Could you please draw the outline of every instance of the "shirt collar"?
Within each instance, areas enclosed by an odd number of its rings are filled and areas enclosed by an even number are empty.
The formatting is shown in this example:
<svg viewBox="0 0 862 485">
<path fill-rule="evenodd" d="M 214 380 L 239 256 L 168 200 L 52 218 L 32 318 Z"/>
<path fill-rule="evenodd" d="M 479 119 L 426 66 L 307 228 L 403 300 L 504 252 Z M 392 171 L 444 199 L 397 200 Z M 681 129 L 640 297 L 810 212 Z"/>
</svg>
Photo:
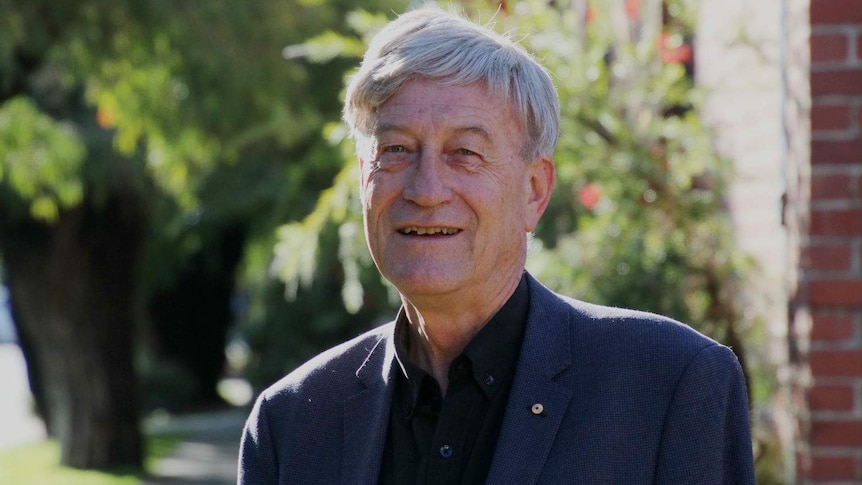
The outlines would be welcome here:
<svg viewBox="0 0 862 485">
<path fill-rule="evenodd" d="M 509 299 L 469 343 L 462 353 L 453 363 L 465 356 L 471 364 L 473 379 L 489 400 L 513 372 L 517 361 L 523 339 L 530 299 L 526 273 L 524 273 L 516 289 Z M 403 307 L 396 320 L 395 335 L 395 354 L 401 374 L 406 379 L 412 399 L 407 408 L 412 411 L 419 397 L 424 380 L 434 378 L 408 359 L 408 354 L 410 333 L 408 329 L 409 322 Z"/>
</svg>

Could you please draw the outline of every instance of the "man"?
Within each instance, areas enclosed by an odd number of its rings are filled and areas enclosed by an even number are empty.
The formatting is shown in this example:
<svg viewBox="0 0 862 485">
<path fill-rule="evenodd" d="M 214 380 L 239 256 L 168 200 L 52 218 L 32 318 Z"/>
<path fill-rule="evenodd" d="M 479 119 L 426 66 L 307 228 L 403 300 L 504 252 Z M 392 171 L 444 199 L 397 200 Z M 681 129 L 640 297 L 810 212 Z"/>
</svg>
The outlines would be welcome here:
<svg viewBox="0 0 862 485">
<path fill-rule="evenodd" d="M 740 367 L 731 351 L 683 325 L 660 316 L 587 304 L 551 293 L 524 270 L 528 237 L 548 204 L 555 177 L 552 158 L 559 122 L 558 100 L 549 75 L 531 56 L 507 39 L 447 12 L 424 8 L 401 16 L 377 34 L 347 92 L 345 118 L 356 138 L 366 237 L 377 268 L 399 291 L 403 304 L 395 321 L 321 354 L 261 394 L 249 418 L 242 442 L 239 483 L 247 485 L 330 483 L 353 484 L 754 484 L 746 392 Z"/>
</svg>

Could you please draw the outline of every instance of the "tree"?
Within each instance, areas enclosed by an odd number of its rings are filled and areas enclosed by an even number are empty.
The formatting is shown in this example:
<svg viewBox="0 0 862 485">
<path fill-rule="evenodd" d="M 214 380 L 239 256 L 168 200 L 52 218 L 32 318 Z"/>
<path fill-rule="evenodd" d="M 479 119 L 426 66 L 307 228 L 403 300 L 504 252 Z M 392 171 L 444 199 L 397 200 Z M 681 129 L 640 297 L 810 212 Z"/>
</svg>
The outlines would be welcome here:
<svg viewBox="0 0 862 485">
<path fill-rule="evenodd" d="M 178 285 L 192 281 L 214 283 L 216 318 L 211 356 L 225 339 L 232 275 L 250 236 L 258 236 L 302 206 L 307 183 L 318 171 L 332 176 L 332 162 L 314 166 L 301 164 L 307 153 L 318 150 L 322 121 L 338 111 L 337 96 L 344 64 L 311 65 L 285 61 L 280 50 L 312 33 L 339 28 L 345 7 L 341 2 L 220 1 L 195 4 L 146 0 L 64 2 L 0 0 L 4 15 L 0 23 L 0 253 L 19 332 L 32 351 L 28 357 L 44 395 L 50 432 L 60 438 L 63 464 L 85 468 L 141 464 L 133 349 L 137 321 L 147 319 L 141 304 L 152 293 L 181 303 L 156 305 L 161 322 L 184 322 L 182 305 L 192 297 L 175 298 Z M 188 276 L 205 272 L 207 255 L 220 253 L 211 249 L 233 230 L 236 238 L 225 252 L 215 281 Z M 202 374 L 221 364 L 213 358 Z"/>
<path fill-rule="evenodd" d="M 97 126 L 94 110 L 86 105 L 80 85 L 72 81 L 63 64 L 71 59 L 53 49 L 75 37 L 102 34 L 98 27 L 87 28 L 86 9 L 54 8 L 36 1 L 25 4 L 4 2 L 3 50 L 1 55 L 4 77 L 0 94 L 2 123 L 0 149 L 0 208 L 2 224 L 0 246 L 16 324 L 30 354 L 27 359 L 38 369 L 37 394 L 45 397 L 49 431 L 62 439 L 62 462 L 80 467 L 140 463 L 141 441 L 137 430 L 136 391 L 131 357 L 133 274 L 141 239 L 144 208 L 130 192 L 122 189 L 140 165 L 132 158 L 113 156 L 109 135 Z M 83 168 L 92 164 L 105 170 L 115 179 L 99 192 L 88 191 L 89 180 L 81 176 Z"/>
</svg>

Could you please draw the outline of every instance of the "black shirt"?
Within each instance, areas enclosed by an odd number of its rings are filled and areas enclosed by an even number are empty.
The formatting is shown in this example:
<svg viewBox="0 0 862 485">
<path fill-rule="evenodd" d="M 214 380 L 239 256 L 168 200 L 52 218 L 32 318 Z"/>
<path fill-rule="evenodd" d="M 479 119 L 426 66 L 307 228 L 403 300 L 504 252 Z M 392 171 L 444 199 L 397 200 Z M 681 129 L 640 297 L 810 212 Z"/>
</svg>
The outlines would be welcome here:
<svg viewBox="0 0 862 485">
<path fill-rule="evenodd" d="M 380 485 L 483 484 L 488 473 L 506 406 L 516 364 L 523 338 L 529 301 L 529 293 L 526 278 L 522 277 L 518 287 L 507 302 L 478 333 L 461 354 L 450 365 L 448 372 L 449 384 L 444 397 L 435 378 L 408 360 L 409 339 L 408 322 L 403 312 L 396 323 L 395 342 L 397 367 L 394 373 L 394 394 L 380 476 Z"/>
</svg>

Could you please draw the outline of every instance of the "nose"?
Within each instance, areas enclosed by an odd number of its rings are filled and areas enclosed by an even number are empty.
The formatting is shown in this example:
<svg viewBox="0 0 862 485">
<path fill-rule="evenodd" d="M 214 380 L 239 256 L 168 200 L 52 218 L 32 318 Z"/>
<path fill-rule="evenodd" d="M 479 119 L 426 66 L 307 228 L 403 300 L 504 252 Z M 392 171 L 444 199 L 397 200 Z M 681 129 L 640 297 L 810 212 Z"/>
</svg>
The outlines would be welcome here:
<svg viewBox="0 0 862 485">
<path fill-rule="evenodd" d="M 409 170 L 408 177 L 403 193 L 405 198 L 421 206 L 434 206 L 448 201 L 452 194 L 445 177 L 446 166 L 444 161 L 430 150 L 422 150 L 417 163 L 413 164 Z"/>
</svg>

